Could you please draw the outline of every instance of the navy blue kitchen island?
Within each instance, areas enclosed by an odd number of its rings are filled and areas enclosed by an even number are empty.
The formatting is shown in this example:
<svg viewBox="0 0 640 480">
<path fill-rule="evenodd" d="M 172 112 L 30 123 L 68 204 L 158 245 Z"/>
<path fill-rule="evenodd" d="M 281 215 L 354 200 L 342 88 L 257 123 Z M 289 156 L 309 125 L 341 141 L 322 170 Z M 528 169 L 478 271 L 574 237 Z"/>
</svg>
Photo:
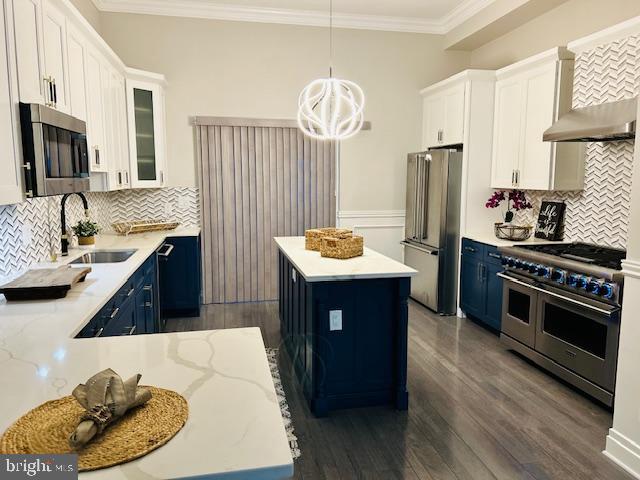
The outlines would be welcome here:
<svg viewBox="0 0 640 480">
<path fill-rule="evenodd" d="M 406 386 L 408 309 L 407 302 L 410 290 L 410 278 L 416 271 L 402 264 L 367 248 L 363 256 L 347 260 L 321 258 L 320 253 L 304 250 L 304 237 L 277 237 L 275 240 L 279 250 L 279 309 L 283 341 L 312 412 L 320 417 L 335 409 L 386 404 L 390 404 L 401 410 L 408 409 L 408 394 Z"/>
</svg>

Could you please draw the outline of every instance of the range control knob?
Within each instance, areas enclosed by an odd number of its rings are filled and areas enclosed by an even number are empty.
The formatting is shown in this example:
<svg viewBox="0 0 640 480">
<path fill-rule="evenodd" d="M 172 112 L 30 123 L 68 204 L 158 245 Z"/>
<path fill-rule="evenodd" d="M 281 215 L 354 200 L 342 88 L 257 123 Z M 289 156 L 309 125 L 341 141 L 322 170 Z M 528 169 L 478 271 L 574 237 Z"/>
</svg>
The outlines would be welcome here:
<svg viewBox="0 0 640 480">
<path fill-rule="evenodd" d="M 537 271 L 537 275 L 542 277 L 547 278 L 549 277 L 551 272 L 550 268 L 543 265 L 539 265 Z"/>
<path fill-rule="evenodd" d="M 576 287 L 582 289 L 586 289 L 587 285 L 589 282 L 589 281 L 588 277 L 584 276 L 579 276 L 577 280 Z"/>
<path fill-rule="evenodd" d="M 508 266 L 513 268 L 514 267 L 516 266 L 516 259 L 512 257 L 509 257 L 507 261 Z"/>
<path fill-rule="evenodd" d="M 570 274 L 566 281 L 566 284 L 571 287 L 577 287 L 578 279 L 579 279 L 579 275 L 575 274 Z"/>
<path fill-rule="evenodd" d="M 559 283 L 560 284 L 564 284 L 566 280 L 566 271 L 557 269 L 556 269 L 552 272 L 551 277 L 551 279 L 555 282 Z"/>
<path fill-rule="evenodd" d="M 538 267 L 538 265 L 534 263 L 530 263 L 528 269 L 531 274 L 533 274 L 537 273 L 539 265 Z"/>
<path fill-rule="evenodd" d="M 601 292 L 601 283 L 597 281 L 593 280 L 592 280 L 587 283 L 586 290 L 587 292 L 595 295 L 599 295 Z"/>
<path fill-rule="evenodd" d="M 613 298 L 614 294 L 614 286 L 609 283 L 605 283 L 601 285 L 600 294 L 602 296 L 605 298 L 609 299 Z"/>
<path fill-rule="evenodd" d="M 501 260 L 501 264 L 504 266 L 507 266 L 511 257 L 502 256 Z"/>
</svg>

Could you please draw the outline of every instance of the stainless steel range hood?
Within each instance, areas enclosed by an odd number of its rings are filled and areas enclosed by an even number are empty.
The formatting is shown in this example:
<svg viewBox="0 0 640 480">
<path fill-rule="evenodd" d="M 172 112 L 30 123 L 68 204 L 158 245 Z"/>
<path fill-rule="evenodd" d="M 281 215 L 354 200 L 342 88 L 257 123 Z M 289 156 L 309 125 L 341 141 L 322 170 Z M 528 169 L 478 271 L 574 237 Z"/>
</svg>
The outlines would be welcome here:
<svg viewBox="0 0 640 480">
<path fill-rule="evenodd" d="M 630 139 L 635 137 L 637 106 L 637 97 L 583 108 L 574 109 L 563 115 L 548 129 L 543 134 L 543 141 L 560 142 L 598 142 Z"/>
</svg>

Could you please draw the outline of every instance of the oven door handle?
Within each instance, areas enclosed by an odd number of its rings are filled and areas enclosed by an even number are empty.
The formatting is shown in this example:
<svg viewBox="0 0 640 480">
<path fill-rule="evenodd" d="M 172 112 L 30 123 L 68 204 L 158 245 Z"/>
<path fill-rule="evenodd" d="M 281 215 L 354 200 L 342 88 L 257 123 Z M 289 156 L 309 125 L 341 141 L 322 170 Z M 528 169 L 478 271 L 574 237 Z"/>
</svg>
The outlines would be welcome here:
<svg viewBox="0 0 640 480">
<path fill-rule="evenodd" d="M 503 279 L 532 289 L 537 291 L 580 306 L 597 312 L 605 315 L 608 317 L 619 311 L 619 308 L 614 308 L 610 310 L 600 308 L 590 304 L 576 300 L 536 286 L 526 282 L 518 280 L 510 276 L 503 273 L 497 273 L 497 276 Z"/>
</svg>

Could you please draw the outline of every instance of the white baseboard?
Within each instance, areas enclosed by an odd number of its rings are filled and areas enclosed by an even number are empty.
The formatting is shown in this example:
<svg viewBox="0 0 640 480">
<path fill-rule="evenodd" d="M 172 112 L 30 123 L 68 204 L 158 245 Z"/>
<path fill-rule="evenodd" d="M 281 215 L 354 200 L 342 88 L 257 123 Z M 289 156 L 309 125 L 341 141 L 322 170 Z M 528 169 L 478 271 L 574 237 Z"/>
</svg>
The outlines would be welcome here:
<svg viewBox="0 0 640 480">
<path fill-rule="evenodd" d="M 340 211 L 337 215 L 337 227 L 352 228 L 355 233 L 362 235 L 365 239 L 365 245 L 370 248 L 399 261 L 403 261 L 403 251 L 400 243 L 405 237 L 404 232 L 405 214 L 404 210 L 369 210 L 365 211 Z"/>
<path fill-rule="evenodd" d="M 640 446 L 626 436 L 611 428 L 606 440 L 606 447 L 603 454 L 631 475 L 640 480 Z"/>
</svg>

